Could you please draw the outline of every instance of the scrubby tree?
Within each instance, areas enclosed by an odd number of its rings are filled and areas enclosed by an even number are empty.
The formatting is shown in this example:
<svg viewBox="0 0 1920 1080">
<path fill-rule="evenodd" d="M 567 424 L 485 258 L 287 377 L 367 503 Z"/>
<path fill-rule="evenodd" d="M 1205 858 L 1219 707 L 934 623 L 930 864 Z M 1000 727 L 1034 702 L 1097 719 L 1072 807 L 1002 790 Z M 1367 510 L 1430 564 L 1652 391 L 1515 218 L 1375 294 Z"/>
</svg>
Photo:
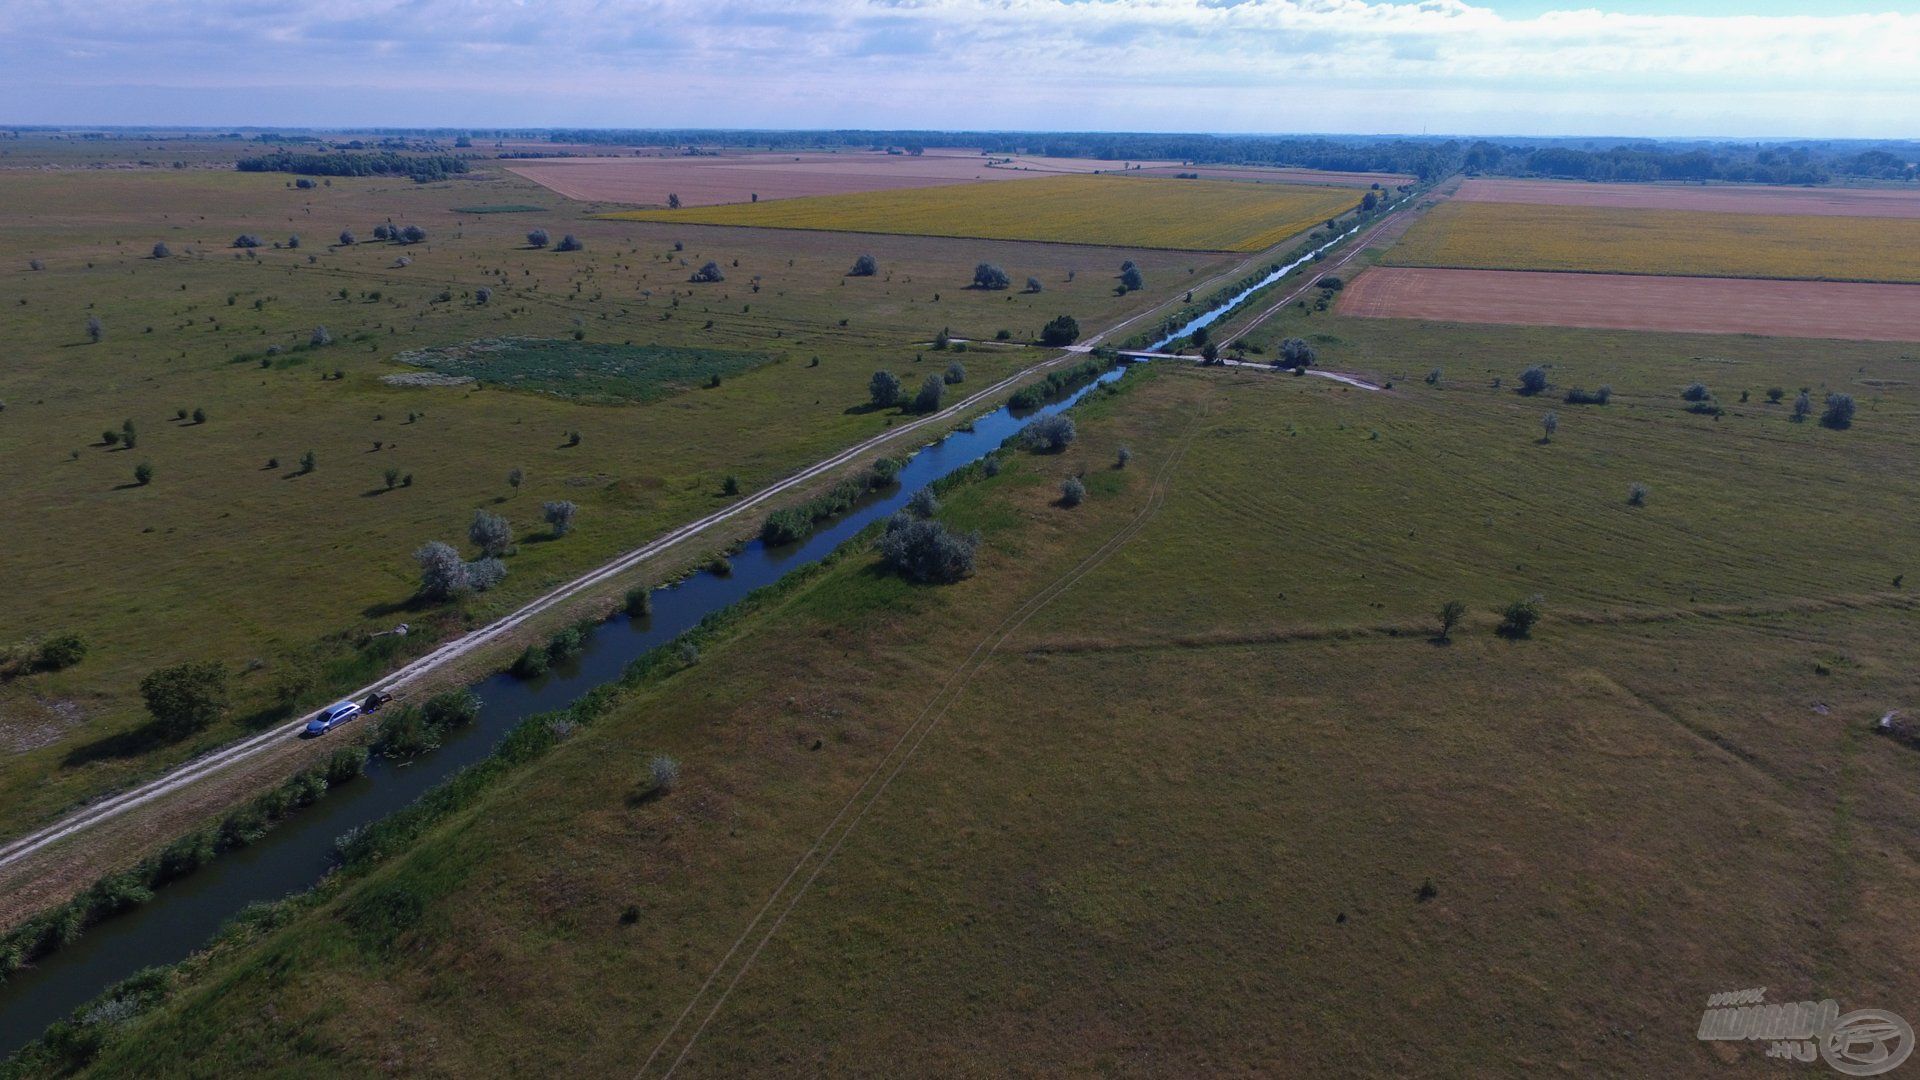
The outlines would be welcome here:
<svg viewBox="0 0 1920 1080">
<path fill-rule="evenodd" d="M 489 304 L 493 295 L 491 289 L 487 287 L 480 287 L 475 290 L 474 296 L 476 304 L 481 305 Z"/>
<path fill-rule="evenodd" d="M 120 440 L 129 450 L 137 445 L 137 430 L 132 420 L 129 418 L 124 420 L 120 432 Z"/>
<path fill-rule="evenodd" d="M 1711 392 L 1705 384 L 1697 381 L 1688 385 L 1682 392 L 1682 399 L 1690 402 L 1704 402 L 1711 398 Z"/>
<path fill-rule="evenodd" d="M 1517 639 L 1528 638 L 1541 618 L 1542 597 L 1536 595 L 1513 601 L 1503 612 L 1498 631 L 1502 636 Z"/>
<path fill-rule="evenodd" d="M 938 411 L 941 405 L 945 384 L 939 375 L 929 374 L 923 382 L 913 401 L 913 410 L 918 413 L 930 413 Z"/>
<path fill-rule="evenodd" d="M 401 472 L 398 468 L 390 467 L 384 471 L 383 477 L 385 484 L 385 488 L 390 491 L 397 486 L 400 480 Z"/>
<path fill-rule="evenodd" d="M 519 467 L 515 467 L 510 469 L 507 475 L 507 481 L 510 487 L 516 490 L 521 486 L 524 480 L 524 471 Z"/>
<path fill-rule="evenodd" d="M 206 411 L 200 407 L 196 407 L 192 414 L 192 420 L 195 425 L 201 425 L 206 423 L 208 418 Z"/>
<path fill-rule="evenodd" d="M 164 259 L 170 257 L 172 253 L 168 245 L 164 242 L 157 242 L 153 245 L 152 252 L 152 257 L 156 259 Z"/>
<path fill-rule="evenodd" d="M 716 261 L 708 261 L 688 279 L 697 283 L 715 283 L 723 281 L 725 277 L 723 271 Z"/>
<path fill-rule="evenodd" d="M 547 522 L 555 536 L 564 536 L 571 530 L 578 508 L 573 502 L 565 500 L 547 502 L 543 504 L 543 519 Z"/>
<path fill-rule="evenodd" d="M 1131 461 L 1133 455 L 1131 449 L 1125 446 L 1123 446 L 1118 449 L 1116 456 L 1115 468 L 1119 469 L 1123 469 L 1127 468 Z"/>
<path fill-rule="evenodd" d="M 647 775 L 648 793 L 657 797 L 671 792 L 679 782 L 681 771 L 679 762 L 670 756 L 662 754 L 655 756 L 648 761 Z"/>
<path fill-rule="evenodd" d="M 228 700 L 228 675 L 224 665 L 217 661 L 199 661 L 179 664 L 151 672 L 141 680 L 139 690 L 156 727 L 168 738 L 180 738 L 205 728 L 218 719 L 226 709 Z"/>
<path fill-rule="evenodd" d="M 682 204 L 680 197 L 677 193 L 670 193 L 668 199 L 668 207 L 671 209 L 680 209 Z"/>
<path fill-rule="evenodd" d="M 906 507 L 907 512 L 920 519 L 930 519 L 936 516 L 941 508 L 936 496 L 931 487 L 927 486 L 917 490 L 909 500 Z"/>
<path fill-rule="evenodd" d="M 240 234 L 233 242 L 233 247 L 246 249 L 257 248 L 261 246 L 261 241 L 257 235 L 251 234 Z"/>
<path fill-rule="evenodd" d="M 1543 432 L 1543 442 L 1550 442 L 1557 429 L 1559 421 L 1556 413 L 1549 411 L 1542 416 L 1541 421 Z"/>
<path fill-rule="evenodd" d="M 133 474 L 135 483 L 140 486 L 146 486 L 152 482 L 154 471 L 150 463 L 142 462 L 135 467 Z"/>
<path fill-rule="evenodd" d="M 1060 452 L 1072 443 L 1078 434 L 1073 419 L 1063 414 L 1056 413 L 1034 420 L 1021 430 L 1021 438 L 1024 445 L 1037 451 L 1046 452 Z"/>
<path fill-rule="evenodd" d="M 1518 391 L 1521 395 L 1532 396 L 1545 390 L 1548 384 L 1548 376 L 1543 366 L 1535 365 L 1524 370 L 1520 376 Z"/>
<path fill-rule="evenodd" d="M 892 373 L 884 370 L 874 372 L 869 384 L 870 398 L 874 405 L 881 408 L 889 408 L 898 403 L 902 393 L 902 387 L 899 378 Z"/>
<path fill-rule="evenodd" d="M 1792 419 L 1796 422 L 1801 422 L 1812 413 L 1813 407 L 1810 396 L 1807 391 L 1803 390 L 1798 394 L 1792 407 Z"/>
<path fill-rule="evenodd" d="M 392 227 L 386 224 L 379 224 L 373 229 L 372 234 L 375 239 L 384 241 L 389 240 L 394 238 L 394 231 Z"/>
<path fill-rule="evenodd" d="M 90 647 L 87 641 L 80 634 L 68 632 L 53 636 L 40 644 L 33 654 L 32 665 L 37 671 L 57 671 L 75 666 L 83 660 Z"/>
<path fill-rule="evenodd" d="M 583 250 L 585 245 L 572 234 L 565 234 L 555 249 L 562 252 L 571 252 Z"/>
<path fill-rule="evenodd" d="M 1822 425 L 1835 430 L 1841 430 L 1850 427 L 1854 417 L 1856 408 L 1853 397 L 1849 394 L 1836 392 L 1828 394 L 1821 420 Z"/>
<path fill-rule="evenodd" d="M 1003 269 L 992 263 L 982 262 L 976 265 L 972 283 L 973 287 L 988 290 L 1004 290 L 1010 286 L 1010 277 Z"/>
<path fill-rule="evenodd" d="M 1317 361 L 1317 353 L 1307 341 L 1298 337 L 1290 337 L 1283 340 L 1280 347 L 1280 354 L 1276 366 L 1287 368 L 1302 368 L 1311 366 Z"/>
<path fill-rule="evenodd" d="M 467 579 L 472 590 L 478 592 L 484 592 L 496 585 L 507 576 L 507 568 L 503 561 L 496 557 L 486 556 L 466 564 Z"/>
<path fill-rule="evenodd" d="M 1140 270 L 1133 261 L 1129 260 L 1123 264 L 1120 275 L 1121 286 L 1123 290 L 1128 292 L 1137 291 L 1144 288 L 1144 280 Z"/>
<path fill-rule="evenodd" d="M 549 233 L 545 229 L 535 228 L 526 234 L 527 243 L 533 248 L 545 248 L 550 241 Z"/>
<path fill-rule="evenodd" d="M 858 256 L 847 273 L 847 276 L 858 277 L 868 277 L 877 275 L 877 260 L 870 254 L 863 254 Z"/>
<path fill-rule="evenodd" d="M 952 386 L 965 382 L 966 372 L 962 362 L 954 361 L 947 366 L 943 376 L 944 381 Z"/>
<path fill-rule="evenodd" d="M 1063 314 L 1049 321 L 1042 329 L 1040 340 L 1043 345 L 1058 348 L 1071 344 L 1079 338 L 1080 332 L 1077 322 L 1072 316 Z"/>
<path fill-rule="evenodd" d="M 1784 396 L 1784 389 L 1777 386 L 1769 388 L 1766 392 L 1768 402 L 1772 404 L 1778 404 Z"/>
<path fill-rule="evenodd" d="M 471 586 L 466 564 L 456 549 L 442 541 L 432 541 L 423 546 L 414 553 L 422 571 L 420 595 L 431 600 L 448 600 L 469 591 Z"/>
<path fill-rule="evenodd" d="M 310 336 L 309 343 L 311 347 L 323 347 L 331 344 L 333 340 L 329 331 L 323 324 L 315 327 Z"/>
<path fill-rule="evenodd" d="M 1026 280 L 1025 291 L 1030 294 L 1036 294 L 1043 291 L 1043 286 L 1041 282 L 1037 277 L 1029 276 Z"/>
<path fill-rule="evenodd" d="M 505 554 L 512 545 L 513 539 L 511 525 L 504 517 L 482 510 L 477 509 L 469 527 L 469 538 L 485 556 L 498 557 Z"/>
<path fill-rule="evenodd" d="M 338 243 L 342 246 L 353 246 L 357 241 L 355 235 L 350 229 L 343 229 L 338 236 Z"/>
<path fill-rule="evenodd" d="M 299 236 L 296 234 L 290 236 L 286 244 L 287 248 L 292 249 L 298 249 L 301 245 L 301 241 Z"/>
<path fill-rule="evenodd" d="M 29 260 L 29 270 L 36 272 L 44 271 L 45 267 L 44 261 L 38 258 L 33 258 Z"/>
<path fill-rule="evenodd" d="M 889 522 L 879 545 L 883 565 L 911 581 L 922 583 L 949 583 L 961 580 L 973 572 L 979 539 L 979 533 L 959 534 L 951 531 L 937 521 L 917 520 L 906 514 L 896 514 Z"/>
<path fill-rule="evenodd" d="M 1083 482 L 1077 477 L 1070 476 L 1062 482 L 1060 488 L 1061 494 L 1060 501 L 1061 505 L 1069 508 L 1077 506 L 1084 501 L 1086 492 Z"/>
<path fill-rule="evenodd" d="M 1628 493 L 1628 505 L 1635 507 L 1644 506 L 1649 495 L 1649 488 L 1645 483 L 1635 482 L 1630 485 Z"/>
<path fill-rule="evenodd" d="M 309 450 L 300 458 L 299 471 L 303 474 L 310 474 L 317 470 L 317 455 L 315 451 Z"/>
<path fill-rule="evenodd" d="M 97 343 L 104 339 L 105 329 L 104 322 L 96 315 L 88 315 L 85 325 L 85 331 L 90 342 Z"/>
<path fill-rule="evenodd" d="M 1442 641 L 1450 640 L 1451 633 L 1464 617 L 1467 609 L 1465 603 L 1456 599 L 1443 604 L 1439 612 L 1440 627 L 1438 637 Z"/>
<path fill-rule="evenodd" d="M 409 225 L 400 230 L 399 236 L 406 244 L 416 244 L 424 241 L 427 237 L 425 230 L 416 225 Z"/>
</svg>

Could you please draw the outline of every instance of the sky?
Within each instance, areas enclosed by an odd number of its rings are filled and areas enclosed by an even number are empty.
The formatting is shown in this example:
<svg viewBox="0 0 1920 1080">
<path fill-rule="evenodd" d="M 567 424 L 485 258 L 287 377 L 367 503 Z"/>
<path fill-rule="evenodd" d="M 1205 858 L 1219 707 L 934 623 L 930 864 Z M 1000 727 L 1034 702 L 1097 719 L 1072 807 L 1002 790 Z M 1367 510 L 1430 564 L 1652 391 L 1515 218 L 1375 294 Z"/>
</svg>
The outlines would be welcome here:
<svg viewBox="0 0 1920 1080">
<path fill-rule="evenodd" d="M 1920 120 L 1920 0 L 1087 0 L 237 0 L 0 0 L 0 124 L 253 126 L 870 128 L 1776 137 L 1917 137 Z"/>
</svg>

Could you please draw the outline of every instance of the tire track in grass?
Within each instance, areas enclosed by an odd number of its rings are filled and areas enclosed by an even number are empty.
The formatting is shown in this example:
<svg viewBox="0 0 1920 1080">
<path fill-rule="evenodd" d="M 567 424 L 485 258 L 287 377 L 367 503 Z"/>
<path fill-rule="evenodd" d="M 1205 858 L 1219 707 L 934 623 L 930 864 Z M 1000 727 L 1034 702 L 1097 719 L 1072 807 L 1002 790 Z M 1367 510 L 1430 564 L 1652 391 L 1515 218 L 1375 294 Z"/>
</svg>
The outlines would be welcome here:
<svg viewBox="0 0 1920 1080">
<path fill-rule="evenodd" d="M 1204 407 L 1188 424 L 1178 442 L 1156 472 L 1147 501 L 1131 519 L 1079 563 L 1039 590 L 981 638 L 816 838 L 727 950 L 639 1069 L 635 1077 L 645 1076 L 764 922 L 766 926 L 662 1074 L 669 1077 L 677 1071 L 761 953 L 836 854 L 962 694 L 970 680 L 1014 633 L 1046 606 L 1132 540 L 1159 511 L 1165 501 L 1168 480 L 1186 454 L 1205 414 Z M 767 923 L 768 914 L 784 901 L 777 914 Z"/>
</svg>

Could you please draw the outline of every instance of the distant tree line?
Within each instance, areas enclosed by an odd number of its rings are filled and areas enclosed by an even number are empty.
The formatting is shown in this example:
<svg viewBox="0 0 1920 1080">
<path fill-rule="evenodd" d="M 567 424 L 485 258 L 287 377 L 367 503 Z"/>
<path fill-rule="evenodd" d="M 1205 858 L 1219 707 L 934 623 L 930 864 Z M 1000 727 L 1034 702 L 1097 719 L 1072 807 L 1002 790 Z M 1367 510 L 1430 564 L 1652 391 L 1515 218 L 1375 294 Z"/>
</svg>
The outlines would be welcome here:
<svg viewBox="0 0 1920 1080">
<path fill-rule="evenodd" d="M 235 166 L 241 172 L 276 172 L 323 176 L 406 176 L 418 182 L 432 182 L 468 172 L 468 163 L 462 158 L 449 155 L 412 155 L 390 152 L 360 153 L 298 153 L 282 150 L 267 155 L 240 159 Z"/>
</svg>

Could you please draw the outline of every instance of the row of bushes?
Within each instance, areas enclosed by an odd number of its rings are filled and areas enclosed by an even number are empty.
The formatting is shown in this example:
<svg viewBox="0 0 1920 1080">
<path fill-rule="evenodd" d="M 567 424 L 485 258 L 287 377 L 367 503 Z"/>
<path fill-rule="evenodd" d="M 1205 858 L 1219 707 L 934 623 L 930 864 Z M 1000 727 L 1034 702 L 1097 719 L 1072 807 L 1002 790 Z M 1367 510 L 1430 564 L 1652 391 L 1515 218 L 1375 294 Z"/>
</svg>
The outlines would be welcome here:
<svg viewBox="0 0 1920 1080">
<path fill-rule="evenodd" d="M 450 730 L 469 725 L 477 719 L 481 701 L 470 690 L 448 690 L 433 696 L 419 706 L 404 706 L 386 713 L 379 722 L 374 739 L 374 749 L 386 757 L 407 758 L 438 748 Z"/>
<path fill-rule="evenodd" d="M 761 538 L 766 545 L 775 546 L 796 542 L 811 534 L 820 522 L 848 511 L 865 495 L 892 483 L 905 463 L 904 459 L 881 458 L 864 472 L 841 481 L 827 492 L 798 505 L 774 511 L 763 522 Z"/>
<path fill-rule="evenodd" d="M 466 173 L 469 165 L 464 159 L 449 155 L 406 155 L 392 152 L 362 153 L 320 153 L 298 154 L 283 150 L 264 156 L 240 159 L 236 164 L 237 171 L 297 173 L 315 176 L 406 176 L 421 183 L 444 179 L 449 175 Z"/>
<path fill-rule="evenodd" d="M 1088 359 L 1069 367 L 1050 372 L 1042 379 L 1020 389 L 1008 400 L 1011 408 L 1028 410 L 1038 408 L 1053 399 L 1085 383 L 1093 381 L 1117 364 L 1117 353 L 1112 350 L 1098 350 Z"/>
<path fill-rule="evenodd" d="M 516 676 L 525 679 L 536 678 L 546 673 L 552 665 L 566 662 L 578 656 L 584 649 L 586 638 L 596 624 L 591 619 L 556 631 L 547 642 L 530 644 L 512 666 L 511 671 Z M 650 598 L 647 602 L 650 610 Z"/>
<path fill-rule="evenodd" d="M 101 878 L 85 892 L 62 905 L 32 917 L 0 937 L 0 980 L 9 977 L 23 966 L 76 940 L 86 929 L 108 916 L 147 902 L 159 886 L 187 876 L 223 852 L 247 846 L 264 836 L 272 827 L 322 796 L 328 788 L 361 775 L 369 755 L 365 747 L 342 747 L 323 764 L 304 771 L 226 816 L 220 823 L 189 833 L 127 870 Z"/>
</svg>

